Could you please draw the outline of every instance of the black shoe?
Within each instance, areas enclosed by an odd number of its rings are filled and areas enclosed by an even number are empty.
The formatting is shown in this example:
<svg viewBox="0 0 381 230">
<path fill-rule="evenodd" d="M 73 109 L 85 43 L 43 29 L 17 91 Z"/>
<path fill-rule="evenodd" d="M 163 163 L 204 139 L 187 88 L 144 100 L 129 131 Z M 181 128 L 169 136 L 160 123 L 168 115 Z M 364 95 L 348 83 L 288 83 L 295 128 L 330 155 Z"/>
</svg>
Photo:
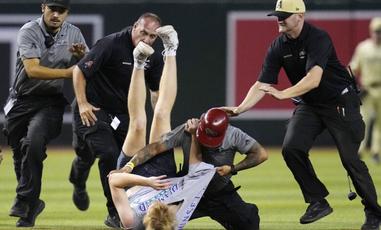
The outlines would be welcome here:
<svg viewBox="0 0 381 230">
<path fill-rule="evenodd" d="M 35 225 L 35 221 L 38 215 L 42 212 L 45 207 L 45 205 L 44 201 L 40 200 L 37 200 L 34 204 L 30 206 L 30 211 L 28 212 L 28 216 L 25 218 L 20 218 L 16 223 L 16 227 L 32 227 Z"/>
<path fill-rule="evenodd" d="M 121 224 L 120 226 L 120 220 L 118 216 L 116 215 L 108 215 L 105 220 L 104 223 L 107 226 L 111 228 L 120 228 Z"/>
<path fill-rule="evenodd" d="M 302 224 L 306 224 L 314 222 L 328 215 L 333 212 L 333 210 L 325 199 L 324 200 L 315 202 L 312 202 L 308 207 L 305 213 L 300 219 L 300 223 Z"/>
<path fill-rule="evenodd" d="M 89 207 L 89 197 L 87 192 L 86 189 L 81 189 L 75 186 L 74 185 L 74 189 L 72 197 L 73 201 L 75 205 L 79 210 L 84 211 L 88 209 Z"/>
<path fill-rule="evenodd" d="M 371 213 L 367 213 L 366 216 L 365 223 L 362 225 L 361 230 L 379 230 L 380 228 L 379 229 L 381 222 L 381 217 L 379 217 Z"/>
<path fill-rule="evenodd" d="M 12 207 L 11 207 L 9 215 L 15 217 L 26 218 L 28 214 L 29 210 L 29 206 L 27 202 L 22 201 L 16 198 Z"/>
</svg>

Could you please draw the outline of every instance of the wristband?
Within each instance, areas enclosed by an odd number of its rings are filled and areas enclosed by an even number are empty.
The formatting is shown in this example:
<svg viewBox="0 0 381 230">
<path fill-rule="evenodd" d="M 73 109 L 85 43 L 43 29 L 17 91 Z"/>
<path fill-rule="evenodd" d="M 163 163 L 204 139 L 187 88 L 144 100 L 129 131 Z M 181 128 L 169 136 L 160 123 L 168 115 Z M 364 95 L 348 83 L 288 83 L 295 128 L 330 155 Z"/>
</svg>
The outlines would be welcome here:
<svg viewBox="0 0 381 230">
<path fill-rule="evenodd" d="M 135 164 L 133 162 L 129 161 L 125 166 L 126 168 L 126 166 L 131 168 L 131 170 L 133 170 L 135 166 Z"/>
<path fill-rule="evenodd" d="M 231 175 L 236 175 L 237 173 L 236 169 L 235 171 L 235 166 L 233 164 L 229 167 L 231 167 L 231 173 L 230 171 Z"/>
</svg>

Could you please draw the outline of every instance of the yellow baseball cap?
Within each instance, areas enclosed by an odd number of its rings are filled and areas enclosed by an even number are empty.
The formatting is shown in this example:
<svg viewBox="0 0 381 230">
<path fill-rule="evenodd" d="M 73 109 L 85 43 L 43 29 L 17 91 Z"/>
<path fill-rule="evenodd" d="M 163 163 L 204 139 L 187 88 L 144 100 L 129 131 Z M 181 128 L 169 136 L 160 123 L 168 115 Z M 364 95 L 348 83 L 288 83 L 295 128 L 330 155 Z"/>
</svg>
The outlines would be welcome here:
<svg viewBox="0 0 381 230">
<path fill-rule="evenodd" d="M 372 19 L 370 23 L 369 27 L 371 31 L 381 31 L 381 17 L 376 17 Z"/>
<path fill-rule="evenodd" d="M 276 4 L 275 11 L 272 12 L 267 15 L 268 16 L 276 16 L 280 19 L 285 19 L 292 15 L 292 14 L 299 13 L 304 13 L 306 10 L 305 5 L 303 0 L 278 0 Z"/>
</svg>

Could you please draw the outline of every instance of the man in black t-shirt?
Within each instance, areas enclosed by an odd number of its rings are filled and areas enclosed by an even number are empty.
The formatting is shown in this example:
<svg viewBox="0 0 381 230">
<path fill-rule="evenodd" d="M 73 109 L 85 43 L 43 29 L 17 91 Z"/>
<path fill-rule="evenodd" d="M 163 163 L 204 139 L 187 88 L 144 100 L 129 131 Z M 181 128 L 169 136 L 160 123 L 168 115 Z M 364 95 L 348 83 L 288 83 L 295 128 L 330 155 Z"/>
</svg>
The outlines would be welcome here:
<svg viewBox="0 0 381 230">
<path fill-rule="evenodd" d="M 134 60 L 133 51 L 140 41 L 152 46 L 158 36 L 156 30 L 161 24 L 161 19 L 153 13 L 145 13 L 135 22 L 133 26 L 100 39 L 74 69 L 73 74 L 73 81 L 76 98 L 73 103 L 73 145 L 77 155 L 72 164 L 70 175 L 70 182 L 74 184 L 73 201 L 78 209 L 85 210 L 89 208 L 89 199 L 86 189 L 86 182 L 91 167 L 97 156 L 99 160 L 98 166 L 104 194 L 107 199 L 108 216 L 104 224 L 110 227 L 119 227 L 119 218 L 111 197 L 107 176 L 110 171 L 116 168 L 117 160 L 127 132 L 129 119 L 127 105 L 127 98 L 134 64 L 139 64 L 145 71 L 145 80 L 150 90 L 152 106 L 155 104 L 158 93 L 160 79 L 163 67 L 163 59 L 160 52 L 156 52 L 147 60 L 140 63 Z"/>
<path fill-rule="evenodd" d="M 268 51 L 258 80 L 251 88 L 243 102 L 237 107 L 226 107 L 222 108 L 232 115 L 237 115 L 251 108 L 267 94 L 281 100 L 293 98 L 297 106 L 288 125 L 282 148 L 283 157 L 292 172 L 302 191 L 305 201 L 309 205 L 305 213 L 300 219 L 301 224 L 311 223 L 331 213 L 332 209 L 325 198 L 328 194 L 326 187 L 318 178 L 308 157 L 308 153 L 315 139 L 323 130 L 327 129 L 334 139 L 339 152 L 342 163 L 352 180 L 356 190 L 361 197 L 365 210 L 366 220 L 361 229 L 379 229 L 381 218 L 381 208 L 377 202 L 377 194 L 372 179 L 364 162 L 360 160 L 357 152 L 364 135 L 364 124 L 359 110 L 360 102 L 354 81 L 348 72 L 338 59 L 331 39 L 327 33 L 304 21 L 305 6 L 303 0 L 278 0 L 275 10 L 267 16 L 277 16 L 280 35 L 273 41 Z M 270 85 L 277 84 L 279 71 L 283 67 L 292 86 L 283 90 L 278 90 Z"/>
</svg>

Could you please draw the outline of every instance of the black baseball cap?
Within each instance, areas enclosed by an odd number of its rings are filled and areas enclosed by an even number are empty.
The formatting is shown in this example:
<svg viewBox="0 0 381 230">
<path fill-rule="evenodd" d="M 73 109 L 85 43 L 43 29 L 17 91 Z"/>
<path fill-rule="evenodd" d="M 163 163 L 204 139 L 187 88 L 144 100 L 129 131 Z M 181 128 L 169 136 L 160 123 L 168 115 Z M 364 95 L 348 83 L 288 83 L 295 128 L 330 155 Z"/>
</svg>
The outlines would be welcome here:
<svg viewBox="0 0 381 230">
<path fill-rule="evenodd" d="M 44 0 L 43 3 L 44 4 L 48 6 L 54 6 L 61 7 L 67 9 L 71 8 L 69 7 L 70 3 L 70 0 Z"/>
</svg>

